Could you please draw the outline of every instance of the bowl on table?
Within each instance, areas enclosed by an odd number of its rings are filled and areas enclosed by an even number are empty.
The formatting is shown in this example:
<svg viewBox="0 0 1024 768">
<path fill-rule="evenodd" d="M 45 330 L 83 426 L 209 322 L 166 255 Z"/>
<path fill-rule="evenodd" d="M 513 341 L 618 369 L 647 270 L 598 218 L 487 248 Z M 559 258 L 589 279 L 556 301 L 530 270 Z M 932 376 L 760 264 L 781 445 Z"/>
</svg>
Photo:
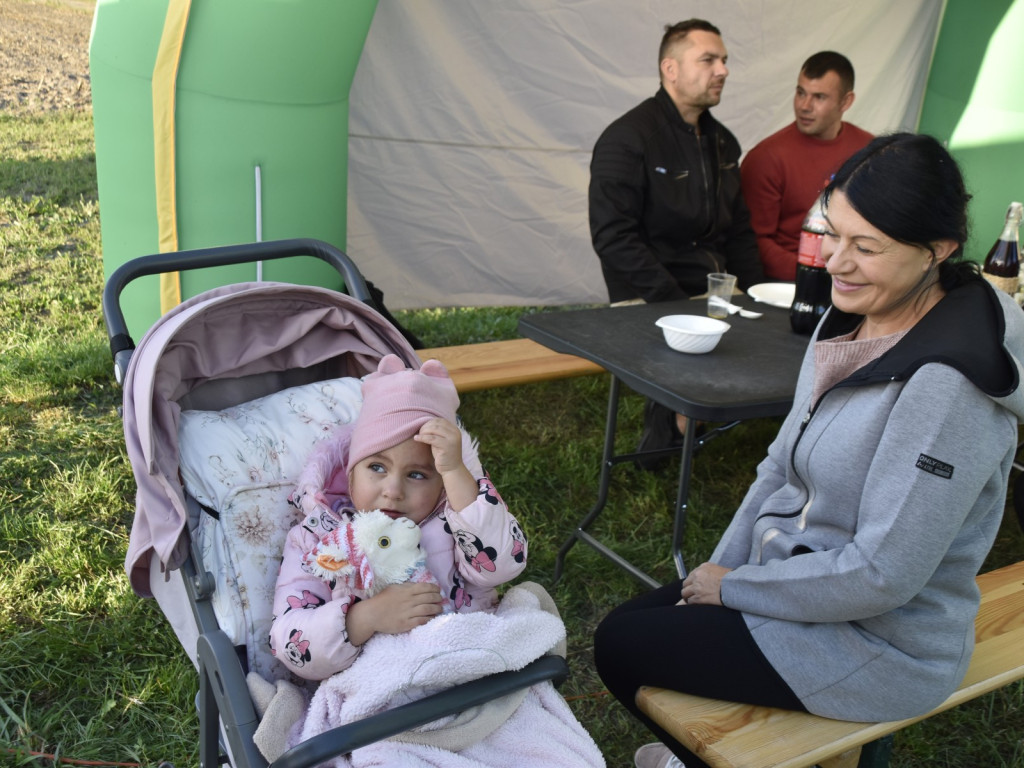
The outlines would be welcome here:
<svg viewBox="0 0 1024 768">
<path fill-rule="evenodd" d="M 666 341 L 671 348 L 684 353 L 697 354 L 707 353 L 714 349 L 723 335 L 731 326 L 726 322 L 705 316 L 680 314 L 660 317 L 655 324 L 662 329 Z"/>
</svg>

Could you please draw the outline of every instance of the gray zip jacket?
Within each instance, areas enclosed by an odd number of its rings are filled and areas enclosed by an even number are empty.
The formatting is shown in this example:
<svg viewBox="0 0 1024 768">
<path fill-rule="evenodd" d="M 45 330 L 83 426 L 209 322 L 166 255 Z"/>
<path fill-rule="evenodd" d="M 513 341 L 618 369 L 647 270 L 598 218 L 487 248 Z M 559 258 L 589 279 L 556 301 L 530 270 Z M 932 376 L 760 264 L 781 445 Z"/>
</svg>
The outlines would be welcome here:
<svg viewBox="0 0 1024 768">
<path fill-rule="evenodd" d="M 952 289 L 897 345 L 811 402 L 814 369 L 813 341 L 804 359 L 792 409 L 757 472 L 757 477 L 711 558 L 713 562 L 733 569 L 721 582 L 722 603 L 743 613 L 757 645 L 810 712 L 827 717 L 861 721 L 900 719 L 924 713 L 941 703 L 961 682 L 971 658 L 979 596 L 975 580 L 999 528 L 1024 405 L 1020 384 L 1024 346 L 1024 313 L 1012 300 L 980 280 Z M 862 318 L 831 309 L 822 320 L 814 338 L 828 339 L 851 331 Z"/>
</svg>

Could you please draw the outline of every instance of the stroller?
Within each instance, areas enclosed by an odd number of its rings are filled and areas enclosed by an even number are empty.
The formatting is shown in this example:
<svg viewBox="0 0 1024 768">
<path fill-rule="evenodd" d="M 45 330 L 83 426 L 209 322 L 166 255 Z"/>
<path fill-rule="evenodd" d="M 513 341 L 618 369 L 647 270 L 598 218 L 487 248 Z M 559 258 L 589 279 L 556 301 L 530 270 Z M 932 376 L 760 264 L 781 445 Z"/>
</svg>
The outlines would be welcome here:
<svg viewBox="0 0 1024 768">
<path fill-rule="evenodd" d="M 421 365 L 408 340 L 375 309 L 365 280 L 345 253 L 316 240 L 289 240 L 148 256 L 126 262 L 111 275 L 104 289 L 103 307 L 118 382 L 124 385 L 124 422 L 128 453 L 137 483 L 137 506 L 126 565 L 136 594 L 154 597 L 198 671 L 199 763 L 210 768 L 225 759 L 238 768 L 263 768 L 269 762 L 253 740 L 261 719 L 245 680 L 253 672 L 270 681 L 287 675 L 266 644 L 276 574 L 284 538 L 294 519 L 288 519 L 286 498 L 310 449 L 336 426 L 356 416 L 360 402 L 358 378 L 375 370 L 381 357 L 395 353 L 411 368 Z M 561 683 L 569 673 L 562 655 L 543 655 L 525 666 L 464 683 L 334 729 L 303 742 L 272 761 L 273 768 L 302 768 L 546 681 Z M 276 283 L 242 283 L 214 289 L 184 302 L 161 318 L 135 349 L 119 304 L 120 294 L 130 281 L 146 275 L 303 255 L 322 259 L 338 269 L 349 296 L 327 289 Z"/>
</svg>

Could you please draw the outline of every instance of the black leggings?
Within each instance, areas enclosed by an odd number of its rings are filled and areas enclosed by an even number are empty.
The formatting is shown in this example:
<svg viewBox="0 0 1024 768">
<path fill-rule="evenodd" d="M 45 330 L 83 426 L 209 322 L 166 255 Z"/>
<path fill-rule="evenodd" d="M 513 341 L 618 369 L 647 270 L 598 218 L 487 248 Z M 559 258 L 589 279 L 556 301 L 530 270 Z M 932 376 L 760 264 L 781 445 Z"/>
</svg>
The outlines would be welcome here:
<svg viewBox="0 0 1024 768">
<path fill-rule="evenodd" d="M 643 685 L 656 686 L 705 697 L 801 711 L 807 711 L 794 693 L 769 663 L 755 643 L 740 612 L 720 606 L 702 605 L 676 605 L 680 597 L 681 579 L 618 606 L 605 617 L 595 632 L 595 660 L 597 671 L 611 693 L 653 732 L 690 768 L 707 765 L 639 711 L 634 701 L 636 692 Z"/>
</svg>

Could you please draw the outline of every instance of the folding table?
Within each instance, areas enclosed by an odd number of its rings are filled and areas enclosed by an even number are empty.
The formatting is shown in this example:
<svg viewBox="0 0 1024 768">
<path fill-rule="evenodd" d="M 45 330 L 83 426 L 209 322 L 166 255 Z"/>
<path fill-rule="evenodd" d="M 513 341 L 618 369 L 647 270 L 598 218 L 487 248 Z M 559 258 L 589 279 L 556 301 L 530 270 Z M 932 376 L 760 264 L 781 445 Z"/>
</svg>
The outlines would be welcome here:
<svg viewBox="0 0 1024 768">
<path fill-rule="evenodd" d="M 761 304 L 750 306 L 765 314 L 760 319 L 744 319 L 732 315 L 727 321 L 731 326 L 711 353 L 692 355 L 671 350 L 654 321 L 668 314 L 706 314 L 706 299 L 540 313 L 522 316 L 518 326 L 520 334 L 559 352 L 568 353 L 593 361 L 612 374 L 597 501 L 562 546 L 556 561 L 555 580 L 561 577 L 566 554 L 579 539 L 654 588 L 661 584 L 586 531 L 606 506 L 612 466 L 638 457 L 636 453 L 615 455 L 614 446 L 621 384 L 691 419 L 683 441 L 671 550 L 680 577 L 687 574 L 681 548 L 685 527 L 693 456 L 696 445 L 744 420 L 785 415 L 791 406 L 799 368 L 809 338 L 791 332 L 787 310 Z M 723 424 L 699 439 L 693 426 L 698 421 Z"/>
</svg>

